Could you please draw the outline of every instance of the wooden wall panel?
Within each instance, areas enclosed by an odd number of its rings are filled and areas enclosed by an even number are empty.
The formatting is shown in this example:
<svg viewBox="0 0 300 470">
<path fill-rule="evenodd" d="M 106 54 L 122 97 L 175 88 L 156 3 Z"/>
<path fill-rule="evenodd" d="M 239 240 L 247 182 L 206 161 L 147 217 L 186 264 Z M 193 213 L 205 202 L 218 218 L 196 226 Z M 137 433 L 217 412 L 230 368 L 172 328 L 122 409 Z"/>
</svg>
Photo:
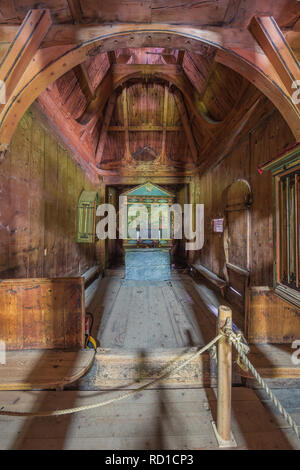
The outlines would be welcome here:
<svg viewBox="0 0 300 470">
<path fill-rule="evenodd" d="M 186 259 L 186 256 L 187 252 L 185 249 L 185 245 L 186 241 L 184 235 L 184 227 L 183 225 L 182 230 L 183 234 L 182 239 L 178 239 L 176 243 L 176 250 L 175 254 L 177 259 L 182 262 L 184 263 Z M 176 203 L 180 204 L 183 209 L 184 205 L 184 204 L 188 204 L 189 200 L 188 187 L 190 185 L 185 185 L 181 187 L 176 191 Z"/>
<path fill-rule="evenodd" d="M 57 219 L 58 213 L 58 165 L 58 148 L 56 143 L 49 134 L 45 134 L 45 173 L 48 177 L 45 179 L 44 198 L 44 213 L 45 221 L 51 220 L 56 222 L 46 228 L 44 235 L 44 256 L 44 264 L 43 269 L 49 277 L 54 277 L 56 272 L 57 258 L 55 255 L 55 249 L 57 246 L 57 238 L 59 235 Z"/>
<path fill-rule="evenodd" d="M 272 186 L 271 175 L 267 173 L 261 175 L 257 170 L 258 166 L 270 158 L 274 158 L 285 148 L 294 143 L 294 137 L 279 113 L 268 103 L 263 102 L 259 106 L 267 106 L 270 112 L 265 119 L 257 123 L 251 132 L 236 145 L 220 164 L 202 176 L 198 182 L 199 192 L 198 203 L 205 203 L 205 244 L 199 255 L 199 261 L 206 267 L 224 279 L 223 269 L 225 260 L 223 236 L 212 232 L 211 223 L 212 218 L 224 217 L 224 191 L 234 181 L 240 178 L 249 182 L 253 195 L 253 202 L 250 213 L 250 243 L 252 247 L 250 251 L 250 285 L 272 285 L 273 244 L 272 239 Z"/>
<path fill-rule="evenodd" d="M 83 278 L 69 278 L 41 279 L 36 278 L 32 279 L 12 279 L 0 281 L 0 303 L 2 307 L 0 313 L 0 337 L 4 341 L 8 350 L 33 349 L 72 348 L 78 349 L 84 347 L 84 285 Z"/>
<path fill-rule="evenodd" d="M 294 143 L 294 138 L 289 129 L 277 111 L 272 116 L 255 129 L 250 136 L 250 183 L 253 194 L 253 202 L 251 214 L 252 232 L 252 262 L 251 285 L 271 285 L 273 281 L 273 214 L 272 181 L 270 172 L 266 172 L 259 174 L 257 168 L 264 162 L 274 158 L 285 149 Z"/>
<path fill-rule="evenodd" d="M 8 264 L 6 268 L 10 274 L 18 277 L 25 277 L 29 276 L 29 261 L 32 248 L 31 241 L 29 211 L 30 211 L 30 198 L 31 150 L 31 138 L 32 118 L 27 115 L 19 125 L 19 138 L 12 141 L 11 148 L 11 154 L 10 158 L 6 155 L 4 160 L 8 159 L 10 164 L 10 170 L 8 176 L 9 186 L 7 187 L 8 193 L 4 194 L 5 197 L 1 206 L 0 212 L 6 208 L 5 199 L 7 197 L 10 203 L 9 209 L 7 230 L 9 235 L 7 248 L 9 255 Z"/>
<path fill-rule="evenodd" d="M 39 124 L 37 120 L 33 119 L 32 124 L 31 144 L 30 155 L 30 178 L 29 176 L 30 192 L 29 203 L 30 239 L 29 266 L 28 277 L 42 277 L 43 269 L 43 261 L 44 255 L 43 251 L 44 241 L 44 230 L 40 230 L 44 222 L 44 201 L 41 197 L 43 190 L 45 178 L 44 179 L 45 151 L 45 133 L 43 129 Z M 19 192 L 15 196 L 20 197 Z"/>
<path fill-rule="evenodd" d="M 18 126 L 9 149 L 0 165 L 0 278 L 53 277 L 72 275 L 82 273 L 95 263 L 95 245 L 78 246 L 76 239 L 77 204 L 82 189 L 97 191 L 98 187 L 91 183 L 69 154 L 59 143 L 51 130 L 46 128 L 31 109 L 23 117 Z"/>
</svg>

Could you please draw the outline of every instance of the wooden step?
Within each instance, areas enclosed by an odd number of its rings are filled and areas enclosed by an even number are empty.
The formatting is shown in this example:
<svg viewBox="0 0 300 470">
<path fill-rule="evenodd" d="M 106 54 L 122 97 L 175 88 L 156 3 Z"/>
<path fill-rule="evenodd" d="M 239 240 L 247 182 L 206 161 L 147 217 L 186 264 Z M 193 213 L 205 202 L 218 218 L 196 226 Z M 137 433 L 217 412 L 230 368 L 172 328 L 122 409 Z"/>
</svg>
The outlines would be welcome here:
<svg viewBox="0 0 300 470">
<path fill-rule="evenodd" d="M 160 376 L 162 370 L 172 361 L 179 360 L 180 364 L 192 354 L 185 354 L 186 349 L 182 348 L 178 349 L 148 351 L 145 353 L 138 351 L 126 351 L 102 349 L 96 354 L 97 370 L 95 385 L 100 388 L 138 387 L 141 381 L 149 381 Z M 180 386 L 184 385 L 197 386 L 216 386 L 216 379 L 217 369 L 214 361 L 210 359 L 209 353 L 205 353 L 194 360 L 186 367 L 162 381 L 161 385 L 175 385 Z M 155 384 L 152 388 L 158 388 L 159 384 Z M 192 353 L 196 351 L 196 348 L 192 348 Z"/>
<path fill-rule="evenodd" d="M 82 390 L 123 389 L 128 389 L 137 388 L 143 384 L 159 377 L 167 365 L 176 361 L 176 364 L 181 364 L 195 352 L 197 348 L 186 349 L 186 348 L 155 350 L 143 352 L 136 350 L 98 349 L 95 359 L 95 364 L 88 374 L 72 387 Z M 206 352 L 195 359 L 188 365 L 164 380 L 154 384 L 149 388 L 154 389 L 171 386 L 176 388 L 185 387 L 205 387 L 216 386 L 217 382 L 217 367 L 215 361 L 211 358 L 209 353 Z M 234 374 L 233 381 L 236 384 L 240 384 L 240 377 Z"/>
</svg>

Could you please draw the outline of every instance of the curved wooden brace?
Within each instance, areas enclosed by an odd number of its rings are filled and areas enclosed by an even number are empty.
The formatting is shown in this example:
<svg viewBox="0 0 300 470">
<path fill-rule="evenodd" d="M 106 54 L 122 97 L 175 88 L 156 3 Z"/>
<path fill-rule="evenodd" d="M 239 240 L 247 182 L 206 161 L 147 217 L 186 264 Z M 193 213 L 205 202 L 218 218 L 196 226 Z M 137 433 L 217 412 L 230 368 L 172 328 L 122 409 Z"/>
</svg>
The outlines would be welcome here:
<svg viewBox="0 0 300 470">
<path fill-rule="evenodd" d="M 38 50 L 17 86 L 13 95 L 6 104 L 0 115 L 0 150 L 6 148 L 21 117 L 32 103 L 46 87 L 62 75 L 91 56 L 111 50 L 127 47 L 132 44 L 136 47 L 166 47 L 183 47 L 188 50 L 197 51 L 197 45 L 201 42 L 219 49 L 217 60 L 234 69 L 257 87 L 264 94 L 268 97 L 279 110 L 291 129 L 296 139 L 300 141 L 300 124 L 299 113 L 289 94 L 264 53 L 248 32 L 247 41 L 243 40 L 241 47 L 236 38 L 237 47 L 227 46 L 225 36 L 214 31 L 164 24 L 121 24 L 113 26 L 97 26 L 97 36 L 86 40 L 80 44 L 57 47 L 51 47 Z"/>
</svg>

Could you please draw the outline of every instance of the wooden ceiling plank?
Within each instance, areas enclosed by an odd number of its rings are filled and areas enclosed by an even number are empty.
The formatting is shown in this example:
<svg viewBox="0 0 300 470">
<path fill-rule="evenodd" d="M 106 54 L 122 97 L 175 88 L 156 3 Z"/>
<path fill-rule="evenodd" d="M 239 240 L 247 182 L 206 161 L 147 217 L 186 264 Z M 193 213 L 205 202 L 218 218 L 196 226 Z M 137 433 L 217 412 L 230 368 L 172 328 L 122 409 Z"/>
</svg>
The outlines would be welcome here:
<svg viewBox="0 0 300 470">
<path fill-rule="evenodd" d="M 197 148 L 191 128 L 188 115 L 185 106 L 181 93 L 176 89 L 175 89 L 173 93 L 182 123 L 190 149 L 192 157 L 194 163 L 197 164 L 198 158 L 198 153 Z"/>
<path fill-rule="evenodd" d="M 176 64 L 160 65 L 162 64 L 114 64 L 112 68 L 114 87 L 126 81 L 131 78 L 161 78 L 174 84 L 182 93 L 190 110 L 195 116 L 198 122 L 204 127 L 209 134 L 216 124 L 211 122 L 208 122 L 200 106 L 201 102 L 201 99 L 199 94 L 183 71 L 182 67 Z"/>
<path fill-rule="evenodd" d="M 70 11 L 72 16 L 75 23 L 81 23 L 82 21 L 82 13 L 80 4 L 80 0 L 67 0 Z"/>
<path fill-rule="evenodd" d="M 287 41 L 284 37 L 274 18 L 271 16 L 267 17 L 253 17 L 249 27 L 252 34 L 266 55 L 282 81 L 290 95 L 292 95 L 295 89 L 295 81 L 300 79 L 300 65 Z M 298 108 L 300 111 L 300 104 L 298 104 Z"/>
<path fill-rule="evenodd" d="M 105 146 L 107 138 L 107 135 L 113 112 L 113 111 L 115 107 L 117 95 L 115 91 L 110 97 L 107 105 L 101 130 L 97 148 L 95 160 L 96 160 L 96 164 L 100 165 L 102 160 Z"/>
<path fill-rule="evenodd" d="M 122 23 L 129 22 L 139 24 L 152 22 L 188 25 L 192 28 L 203 26 L 218 25 L 225 27 L 233 26 L 244 29 L 253 15 L 267 15 L 271 10 L 274 17 L 278 18 L 278 23 L 286 27 L 291 27 L 297 22 L 299 14 L 297 0 L 266 0 L 262 1 L 238 0 L 190 1 L 180 2 L 176 0 L 112 0 L 108 1 L 80 0 L 83 20 L 89 24 L 112 24 L 116 22 Z M 67 6 L 67 0 L 48 0 L 43 2 L 30 0 L 1 0 L 0 18 L 2 22 L 21 22 L 30 7 L 30 4 L 50 4 L 57 23 L 67 23 L 70 17 L 70 10 Z"/>
<path fill-rule="evenodd" d="M 5 88 L 5 96 L 2 101 L 8 101 L 9 97 L 12 95 L 15 88 L 21 78 L 52 24 L 51 18 L 49 10 L 43 9 L 37 10 L 30 10 L 18 30 L 15 37 L 6 53 L 0 63 L 0 75 L 1 91 L 4 95 L 4 86 Z M 1 104 L 1 108 L 3 108 L 5 104 Z"/>
</svg>

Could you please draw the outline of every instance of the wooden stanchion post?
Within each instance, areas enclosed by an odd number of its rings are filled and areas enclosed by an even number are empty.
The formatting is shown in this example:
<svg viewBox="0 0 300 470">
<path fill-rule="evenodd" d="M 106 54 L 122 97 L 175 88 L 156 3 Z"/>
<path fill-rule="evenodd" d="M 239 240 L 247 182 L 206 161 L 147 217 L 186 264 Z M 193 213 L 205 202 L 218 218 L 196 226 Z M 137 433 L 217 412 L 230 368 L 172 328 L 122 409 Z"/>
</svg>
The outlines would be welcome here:
<svg viewBox="0 0 300 470">
<path fill-rule="evenodd" d="M 227 337 L 224 337 L 219 340 L 217 348 L 218 371 L 217 410 L 217 426 L 213 424 L 217 439 L 220 447 L 232 447 L 237 446 L 231 432 L 231 399 L 232 377 L 232 346 Z M 222 328 L 225 324 L 228 317 L 229 319 L 229 326 L 232 326 L 232 311 L 228 306 L 220 305 L 218 312 L 218 335 Z"/>
</svg>

